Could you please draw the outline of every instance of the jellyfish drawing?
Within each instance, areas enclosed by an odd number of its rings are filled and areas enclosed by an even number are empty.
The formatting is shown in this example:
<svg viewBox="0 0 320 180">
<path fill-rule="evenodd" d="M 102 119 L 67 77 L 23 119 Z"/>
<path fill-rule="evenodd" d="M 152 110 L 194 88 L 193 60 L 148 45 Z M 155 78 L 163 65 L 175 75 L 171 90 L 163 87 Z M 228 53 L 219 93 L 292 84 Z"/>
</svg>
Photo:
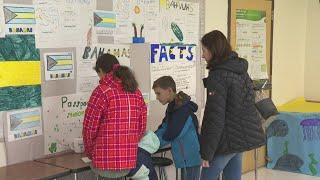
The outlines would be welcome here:
<svg viewBox="0 0 320 180">
<path fill-rule="evenodd" d="M 303 140 L 305 141 L 309 141 L 320 140 L 320 119 L 316 118 L 311 118 L 313 119 L 303 119 L 305 120 L 301 121 L 300 126 L 302 126 L 303 132 Z"/>
</svg>

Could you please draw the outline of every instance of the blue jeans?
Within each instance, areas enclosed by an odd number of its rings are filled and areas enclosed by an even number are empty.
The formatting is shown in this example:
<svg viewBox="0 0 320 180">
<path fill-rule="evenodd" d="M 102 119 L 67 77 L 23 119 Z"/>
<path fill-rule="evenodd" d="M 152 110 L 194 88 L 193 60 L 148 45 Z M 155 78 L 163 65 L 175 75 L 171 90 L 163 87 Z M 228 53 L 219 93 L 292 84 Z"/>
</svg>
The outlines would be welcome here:
<svg viewBox="0 0 320 180">
<path fill-rule="evenodd" d="M 181 168 L 181 180 L 199 180 L 200 170 L 200 166 L 195 166 L 193 167 Z"/>
<path fill-rule="evenodd" d="M 214 157 L 212 161 L 209 162 L 209 167 L 207 168 L 202 168 L 201 176 L 201 180 L 217 180 L 217 179 L 219 175 L 223 170 L 223 180 L 241 180 L 242 160 L 242 153 L 235 153 L 231 154 L 223 155 L 218 155 Z"/>
</svg>

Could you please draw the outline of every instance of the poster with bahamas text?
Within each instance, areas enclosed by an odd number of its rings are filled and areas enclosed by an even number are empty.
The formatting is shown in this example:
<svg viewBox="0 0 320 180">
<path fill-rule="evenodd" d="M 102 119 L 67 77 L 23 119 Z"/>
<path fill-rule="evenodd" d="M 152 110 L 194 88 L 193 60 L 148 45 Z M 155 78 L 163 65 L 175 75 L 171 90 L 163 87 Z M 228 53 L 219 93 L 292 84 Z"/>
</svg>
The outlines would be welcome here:
<svg viewBox="0 0 320 180">
<path fill-rule="evenodd" d="M 194 44 L 198 44 L 199 40 L 199 3 L 191 2 L 176 0 L 160 0 L 160 30 L 161 28 L 160 35 L 160 43 L 173 43 Z"/>
<path fill-rule="evenodd" d="M 99 79 L 97 75 L 97 73 L 94 69 L 95 64 L 98 57 L 104 53 L 108 53 L 114 55 L 118 60 L 120 64 L 126 66 L 130 67 L 130 45 L 126 44 L 95 44 L 95 45 L 78 48 L 77 49 L 77 58 L 78 56 L 77 63 L 77 92 L 92 92 L 93 89 L 98 85 L 98 81 Z"/>
</svg>

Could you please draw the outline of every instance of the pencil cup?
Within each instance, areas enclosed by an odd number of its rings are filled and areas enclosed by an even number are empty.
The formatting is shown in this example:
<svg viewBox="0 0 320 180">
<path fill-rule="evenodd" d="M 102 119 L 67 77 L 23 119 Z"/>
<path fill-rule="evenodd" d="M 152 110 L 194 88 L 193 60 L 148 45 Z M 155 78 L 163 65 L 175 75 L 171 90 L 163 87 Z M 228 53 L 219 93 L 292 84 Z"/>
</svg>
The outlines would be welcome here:
<svg viewBox="0 0 320 180">
<path fill-rule="evenodd" d="M 143 37 L 132 37 L 133 44 L 134 43 L 144 43 L 145 42 L 145 38 Z"/>
</svg>

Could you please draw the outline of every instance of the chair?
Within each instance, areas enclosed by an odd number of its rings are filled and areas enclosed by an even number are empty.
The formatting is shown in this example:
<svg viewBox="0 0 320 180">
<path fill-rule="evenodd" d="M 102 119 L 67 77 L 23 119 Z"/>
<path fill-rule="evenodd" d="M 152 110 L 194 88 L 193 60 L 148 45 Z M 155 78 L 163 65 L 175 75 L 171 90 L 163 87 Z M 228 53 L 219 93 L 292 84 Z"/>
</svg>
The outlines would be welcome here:
<svg viewBox="0 0 320 180">
<path fill-rule="evenodd" d="M 160 180 L 165 179 L 163 180 L 168 180 L 168 176 L 166 172 L 165 167 L 169 166 L 173 164 L 173 161 L 171 159 L 164 157 L 152 157 L 152 160 L 155 167 L 158 167 L 159 173 L 158 177 L 159 177 Z"/>
</svg>

